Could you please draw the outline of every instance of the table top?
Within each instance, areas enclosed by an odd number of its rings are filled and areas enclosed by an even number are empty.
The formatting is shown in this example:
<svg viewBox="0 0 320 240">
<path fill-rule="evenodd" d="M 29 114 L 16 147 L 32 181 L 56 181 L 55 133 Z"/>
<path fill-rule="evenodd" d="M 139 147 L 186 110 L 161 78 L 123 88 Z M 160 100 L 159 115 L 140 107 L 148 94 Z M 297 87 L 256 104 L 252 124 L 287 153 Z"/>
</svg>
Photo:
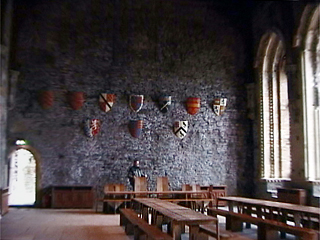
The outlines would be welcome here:
<svg viewBox="0 0 320 240">
<path fill-rule="evenodd" d="M 222 200 L 225 201 L 242 203 L 259 206 L 271 207 L 276 208 L 288 210 L 296 212 L 301 212 L 311 214 L 316 216 L 320 219 L 320 208 L 316 207 L 300 205 L 289 203 L 280 202 L 261 199 L 248 198 L 242 197 L 232 196 L 228 196 L 230 197 L 219 197 L 218 200 Z"/>
<path fill-rule="evenodd" d="M 188 225 L 193 225 L 205 223 L 210 223 L 217 222 L 217 218 L 210 216 L 208 216 L 190 209 L 167 201 L 155 198 L 134 198 L 133 201 L 137 202 L 151 208 L 176 222 L 184 223 Z"/>
<path fill-rule="evenodd" d="M 153 194 L 157 195 L 164 194 L 187 194 L 185 195 L 192 194 L 207 194 L 210 192 L 207 190 L 189 191 L 184 191 L 176 190 L 174 191 L 104 191 L 104 194 L 109 195 L 118 195 L 133 194 L 131 195 L 138 194 L 146 194 L 150 195 Z"/>
</svg>

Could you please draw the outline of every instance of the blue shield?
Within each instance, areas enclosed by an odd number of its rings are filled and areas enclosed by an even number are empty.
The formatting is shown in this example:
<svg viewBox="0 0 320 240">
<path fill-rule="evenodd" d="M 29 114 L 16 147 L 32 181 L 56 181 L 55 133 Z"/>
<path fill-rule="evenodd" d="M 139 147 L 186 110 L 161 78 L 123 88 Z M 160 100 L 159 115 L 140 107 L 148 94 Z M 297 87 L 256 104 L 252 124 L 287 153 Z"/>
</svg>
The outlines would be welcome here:
<svg viewBox="0 0 320 240">
<path fill-rule="evenodd" d="M 143 120 L 130 120 L 129 125 L 129 131 L 132 136 L 132 137 L 137 138 L 139 138 L 142 132 L 143 124 Z"/>
<path fill-rule="evenodd" d="M 140 111 L 143 105 L 144 96 L 142 95 L 131 95 L 130 98 L 130 108 L 135 112 L 136 112 Z"/>
</svg>

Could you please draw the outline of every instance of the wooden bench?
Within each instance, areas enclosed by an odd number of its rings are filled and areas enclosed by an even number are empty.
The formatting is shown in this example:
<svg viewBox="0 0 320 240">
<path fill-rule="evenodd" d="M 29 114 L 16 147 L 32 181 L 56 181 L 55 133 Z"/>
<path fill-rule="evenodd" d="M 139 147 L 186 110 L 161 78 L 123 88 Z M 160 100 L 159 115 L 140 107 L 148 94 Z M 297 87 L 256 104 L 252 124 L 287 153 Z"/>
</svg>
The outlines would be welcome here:
<svg viewBox="0 0 320 240">
<path fill-rule="evenodd" d="M 97 198 L 96 201 L 96 212 L 98 207 L 97 203 L 102 201 L 103 205 L 103 212 L 106 213 L 112 213 L 114 214 L 118 212 L 118 210 L 122 204 L 126 204 L 131 201 L 131 199 L 125 197 L 125 194 L 118 194 L 125 191 L 125 185 L 120 183 L 106 183 L 104 187 L 103 192 L 113 192 L 116 194 L 107 194 L 109 195 L 103 194 L 103 198 Z"/>
<path fill-rule="evenodd" d="M 215 216 L 220 215 L 226 217 L 226 229 L 233 231 L 242 231 L 243 226 L 243 222 L 251 223 L 258 226 L 258 240 L 271 240 L 276 239 L 279 231 L 289 233 L 299 237 L 304 240 L 317 240 L 318 238 L 319 232 L 315 231 L 315 230 L 298 227 L 285 224 L 285 223 L 273 220 L 254 217 L 246 214 L 232 212 L 230 211 L 212 208 L 208 208 L 208 215 Z"/>
<path fill-rule="evenodd" d="M 200 225 L 199 227 L 199 231 L 201 234 L 201 240 L 207 240 L 209 236 L 210 236 L 217 239 L 216 226 L 217 225 L 209 224 L 207 225 Z M 252 240 L 251 238 L 247 238 L 247 237 L 236 234 L 229 231 L 223 230 L 219 230 L 219 232 L 220 240 Z"/>
<path fill-rule="evenodd" d="M 125 209 L 121 208 L 120 211 L 120 225 L 125 227 L 125 230 L 126 234 L 130 235 L 134 234 L 134 239 L 136 240 L 140 239 L 141 236 L 146 235 L 146 239 L 159 240 L 172 240 L 172 237 L 168 234 L 164 232 L 163 233 L 160 229 L 153 225 L 149 225 L 144 219 L 140 218 L 136 212 L 134 210 L 130 209 Z"/>
<path fill-rule="evenodd" d="M 245 213 L 249 215 L 256 215 L 262 218 L 281 221 L 283 218 L 282 214 L 277 210 L 277 208 L 272 209 L 272 208 L 267 209 L 264 211 L 258 211 L 255 207 L 251 207 L 249 208 L 245 208 L 243 209 L 243 213 Z M 301 220 L 300 220 L 303 227 L 312 229 L 317 230 L 319 229 L 319 219 L 318 219 L 314 217 L 303 216 Z M 295 222 L 294 215 L 291 213 L 287 213 L 286 218 L 286 220 L 293 222 Z"/>
</svg>

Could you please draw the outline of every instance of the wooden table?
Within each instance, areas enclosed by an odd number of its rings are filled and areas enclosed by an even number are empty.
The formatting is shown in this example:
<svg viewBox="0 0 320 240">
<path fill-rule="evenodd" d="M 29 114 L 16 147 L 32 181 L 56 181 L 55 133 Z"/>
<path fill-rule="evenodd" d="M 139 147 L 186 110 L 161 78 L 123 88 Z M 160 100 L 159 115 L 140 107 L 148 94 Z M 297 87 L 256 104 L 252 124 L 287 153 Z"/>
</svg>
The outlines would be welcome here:
<svg viewBox="0 0 320 240">
<path fill-rule="evenodd" d="M 313 223 L 315 222 L 319 224 L 320 218 L 320 208 L 280 202 L 258 199 L 247 198 L 241 197 L 231 197 L 222 197 L 218 198 L 218 201 L 227 201 L 228 205 L 229 211 L 234 211 L 235 206 L 239 213 L 246 213 L 251 215 L 254 209 L 257 216 L 261 218 L 264 217 L 269 219 L 273 219 L 278 220 L 283 222 L 287 222 L 288 220 L 293 219 L 295 226 L 300 226 L 302 223 L 304 227 L 319 230 L 319 226 L 315 227 Z"/>
<path fill-rule="evenodd" d="M 180 202 L 186 202 L 190 203 L 190 206 L 197 206 L 203 214 L 207 205 L 215 205 L 217 196 L 213 196 L 211 191 L 207 190 L 200 190 L 198 191 L 104 191 L 104 197 L 103 201 L 109 204 L 113 204 L 115 203 L 120 204 L 124 202 L 130 202 L 134 198 L 143 197 L 158 198 L 163 199 L 167 201 L 179 203 Z M 193 207 L 194 210 L 197 207 Z"/>
<path fill-rule="evenodd" d="M 198 198 L 210 198 L 210 193 L 208 190 L 192 191 L 182 191 L 178 190 L 180 191 L 104 191 L 104 194 L 107 196 L 122 195 L 126 195 L 128 199 L 129 198 L 134 198 L 134 197 L 142 195 L 150 197 L 159 197 L 164 196 L 164 198 L 174 198 L 189 199 L 197 197 Z"/>
<path fill-rule="evenodd" d="M 135 207 L 139 209 L 143 217 L 147 221 L 149 221 L 149 213 L 151 213 L 151 224 L 155 224 L 160 228 L 167 219 L 169 223 L 169 231 L 175 240 L 180 239 L 185 225 L 189 225 L 189 239 L 197 239 L 199 232 L 199 224 L 205 224 L 214 223 L 216 226 L 217 234 L 219 233 L 218 224 L 218 219 L 214 217 L 208 216 L 185 207 L 166 201 L 156 198 L 134 198 L 133 201 L 135 203 Z"/>
</svg>

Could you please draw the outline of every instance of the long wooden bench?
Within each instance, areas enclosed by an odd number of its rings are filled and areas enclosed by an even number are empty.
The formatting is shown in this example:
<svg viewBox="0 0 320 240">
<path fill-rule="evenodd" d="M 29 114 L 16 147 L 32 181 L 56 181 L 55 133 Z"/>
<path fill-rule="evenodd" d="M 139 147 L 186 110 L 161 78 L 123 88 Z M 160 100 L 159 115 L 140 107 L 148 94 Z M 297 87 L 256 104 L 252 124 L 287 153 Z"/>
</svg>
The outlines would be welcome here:
<svg viewBox="0 0 320 240">
<path fill-rule="evenodd" d="M 261 212 L 263 211 L 259 211 L 254 207 L 250 207 L 252 208 L 244 208 L 244 213 L 250 215 L 254 214 L 258 216 L 258 214 L 260 218 L 262 217 L 268 219 L 275 220 L 279 220 L 283 219 L 283 216 L 280 214 L 279 213 L 276 208 L 274 209 L 265 209 L 268 211 Z M 304 217 L 300 220 L 303 227 L 308 228 L 310 228 L 315 230 L 319 230 L 319 225 L 320 227 L 319 220 L 319 219 L 312 217 L 302 216 Z M 293 222 L 295 222 L 294 215 L 289 213 L 286 216 L 286 220 Z"/>
<path fill-rule="evenodd" d="M 163 233 L 160 229 L 153 225 L 149 225 L 144 219 L 140 218 L 136 212 L 134 210 L 121 208 L 120 211 L 120 225 L 125 227 L 125 230 L 126 234 L 131 235 L 133 234 L 135 240 L 139 240 L 141 236 L 145 235 L 146 239 L 159 240 L 172 240 L 172 237 L 168 234 L 164 232 Z"/>
<path fill-rule="evenodd" d="M 288 225 L 282 222 L 266 219 L 254 217 L 246 214 L 232 212 L 230 211 L 213 208 L 208 208 L 208 215 L 217 217 L 217 215 L 224 216 L 226 217 L 226 229 L 233 231 L 242 231 L 243 226 L 243 222 L 254 224 L 258 226 L 258 240 L 271 240 L 276 239 L 279 231 L 289 233 L 299 237 L 304 240 L 318 240 L 319 232 L 314 230 L 310 229 Z"/>
<path fill-rule="evenodd" d="M 209 235 L 210 236 L 217 239 L 216 226 L 212 224 L 207 224 L 209 225 L 200 225 L 199 227 L 199 231 L 201 234 L 201 240 L 207 240 Z M 247 237 L 236 234 L 229 231 L 219 229 L 219 232 L 220 240 L 252 240 L 251 238 L 247 238 Z"/>
</svg>

